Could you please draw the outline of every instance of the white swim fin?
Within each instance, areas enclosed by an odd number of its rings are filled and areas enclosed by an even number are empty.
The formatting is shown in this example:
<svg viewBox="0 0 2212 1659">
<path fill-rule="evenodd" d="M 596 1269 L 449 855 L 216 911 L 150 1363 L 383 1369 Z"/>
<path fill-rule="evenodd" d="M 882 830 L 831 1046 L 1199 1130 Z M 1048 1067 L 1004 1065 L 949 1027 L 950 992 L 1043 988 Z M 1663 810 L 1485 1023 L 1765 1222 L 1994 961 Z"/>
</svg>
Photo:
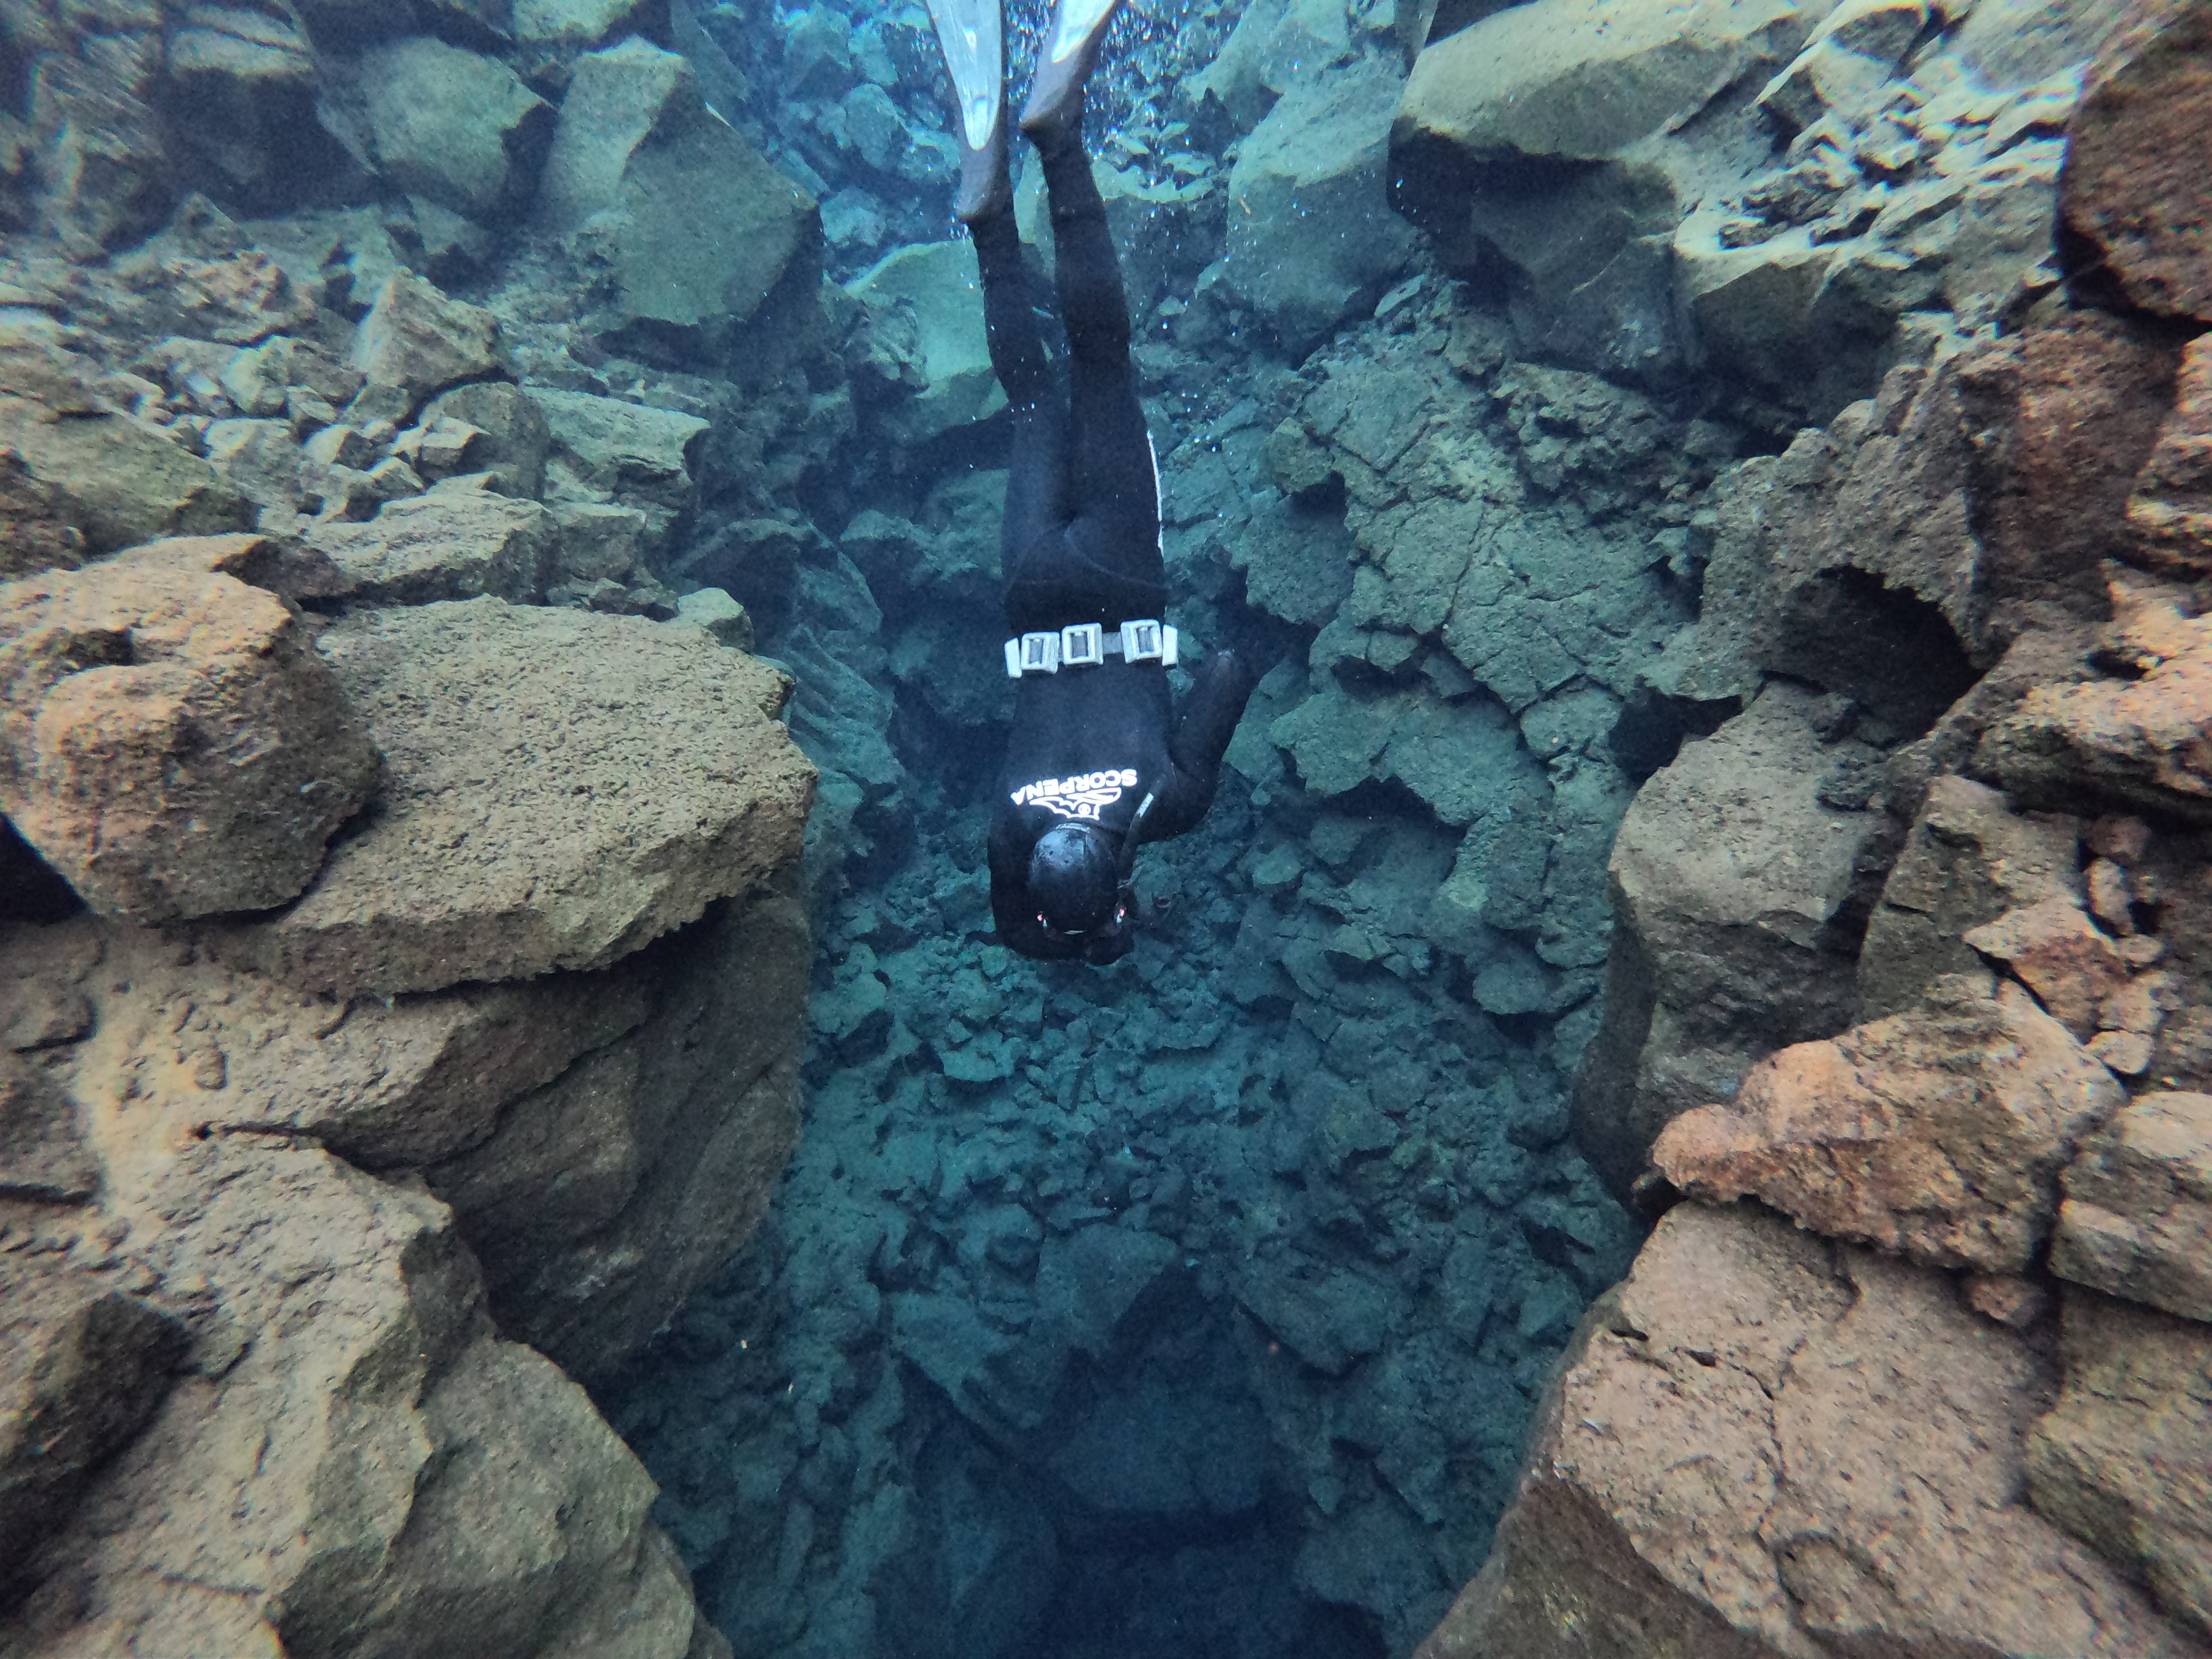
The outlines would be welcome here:
<svg viewBox="0 0 2212 1659">
<path fill-rule="evenodd" d="M 1011 205 L 1012 191 L 1007 166 L 1005 117 L 1005 30 L 1000 0 L 927 0 L 953 86 L 958 115 L 956 133 L 962 152 L 962 174 L 955 206 L 956 216 L 967 222 Z"/>
<path fill-rule="evenodd" d="M 1023 131 L 1042 148 L 1049 148 L 1072 135 L 1081 118 L 1085 84 L 1122 0 L 1058 0 L 1042 41 L 1041 55 L 1019 123 Z"/>
</svg>

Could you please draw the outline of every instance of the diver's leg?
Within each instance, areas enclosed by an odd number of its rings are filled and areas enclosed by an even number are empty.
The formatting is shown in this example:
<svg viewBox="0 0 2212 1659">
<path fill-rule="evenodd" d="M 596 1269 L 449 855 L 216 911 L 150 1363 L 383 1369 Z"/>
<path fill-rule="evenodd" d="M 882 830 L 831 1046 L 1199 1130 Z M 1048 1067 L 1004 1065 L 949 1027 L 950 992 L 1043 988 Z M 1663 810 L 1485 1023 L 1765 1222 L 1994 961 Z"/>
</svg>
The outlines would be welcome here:
<svg viewBox="0 0 2212 1659">
<path fill-rule="evenodd" d="M 1010 209 L 978 219 L 971 227 L 983 292 L 988 350 L 994 370 L 1007 397 L 1012 432 L 1006 501 L 1002 520 L 1001 568 L 1010 587 L 1022 562 L 1049 539 L 1055 544 L 1068 519 L 1067 421 L 1036 317 L 1014 217 Z"/>
<path fill-rule="evenodd" d="M 953 86 L 956 112 L 955 133 L 962 151 L 962 172 L 955 204 L 955 217 L 969 224 L 1012 205 L 1012 190 L 1008 167 L 1005 100 L 1005 46 L 1001 0 L 930 0 L 930 9 Z"/>
<path fill-rule="evenodd" d="M 1157 469 L 1130 354 L 1132 328 L 1124 288 L 1103 202 L 1082 145 L 1079 88 L 1076 119 L 1053 147 L 1041 149 L 1054 234 L 1056 289 L 1070 345 L 1069 508 L 1074 523 L 1073 538 L 1083 556 L 1110 577 L 1121 595 L 1115 604 L 1138 606 L 1111 620 L 1158 616 L 1164 593 Z"/>
</svg>

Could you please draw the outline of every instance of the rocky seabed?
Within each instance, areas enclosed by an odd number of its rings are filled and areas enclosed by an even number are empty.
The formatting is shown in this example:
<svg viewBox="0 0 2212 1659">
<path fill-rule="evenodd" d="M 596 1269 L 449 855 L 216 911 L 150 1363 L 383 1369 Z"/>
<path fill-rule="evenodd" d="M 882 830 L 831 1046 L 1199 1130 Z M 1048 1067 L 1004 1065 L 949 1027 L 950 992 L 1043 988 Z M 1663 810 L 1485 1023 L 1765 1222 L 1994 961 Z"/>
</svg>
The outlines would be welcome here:
<svg viewBox="0 0 2212 1659">
<path fill-rule="evenodd" d="M 1038 966 L 990 945 L 982 828 L 1008 699 L 996 612 L 1002 441 L 927 15 L 919 5 L 767 12 L 670 0 L 0 0 L 0 1653 L 955 1656 L 2181 1656 L 2212 1653 L 2212 784 L 2202 586 L 2212 567 L 2212 9 L 2203 0 L 1415 0 L 1142 8 L 1118 26 L 1092 125 L 1155 426 L 1177 626 L 1270 656 L 1208 823 L 1142 860 L 1143 941 L 1111 970 Z M 1020 203 L 1040 278 L 1051 256 L 1034 178 Z"/>
</svg>

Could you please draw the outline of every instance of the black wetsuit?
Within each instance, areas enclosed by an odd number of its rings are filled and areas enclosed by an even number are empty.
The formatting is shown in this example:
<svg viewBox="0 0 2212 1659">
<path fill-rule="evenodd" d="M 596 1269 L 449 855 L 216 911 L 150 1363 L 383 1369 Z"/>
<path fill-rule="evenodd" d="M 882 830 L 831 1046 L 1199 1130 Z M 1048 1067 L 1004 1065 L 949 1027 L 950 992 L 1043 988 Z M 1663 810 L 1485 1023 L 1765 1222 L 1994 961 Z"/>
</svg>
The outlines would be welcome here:
<svg viewBox="0 0 2212 1659">
<path fill-rule="evenodd" d="M 1013 441 L 1002 538 L 1006 623 L 1013 635 L 1097 622 L 1111 635 L 1125 621 L 1164 618 L 1166 599 L 1156 463 L 1137 395 L 1127 307 L 1102 201 L 1079 141 L 1042 156 L 1055 243 L 1055 288 L 1069 342 L 1068 394 L 1063 405 L 1036 320 L 1011 210 L 974 224 L 992 362 L 1012 408 Z M 1071 818 L 1111 831 L 1127 873 L 1133 820 L 1149 796 L 1136 844 L 1183 834 L 1203 818 L 1215 791 L 1220 762 L 1253 685 L 1249 665 L 1222 651 L 1195 665 L 1195 684 L 1177 721 L 1164 665 L 1109 657 L 1103 665 L 1023 675 L 988 837 L 993 906 L 1000 940 L 1028 957 L 1109 962 L 1133 942 L 1118 921 L 1086 935 L 1061 934 L 1044 926 L 1027 890 L 1031 854 L 1041 835 Z"/>
</svg>

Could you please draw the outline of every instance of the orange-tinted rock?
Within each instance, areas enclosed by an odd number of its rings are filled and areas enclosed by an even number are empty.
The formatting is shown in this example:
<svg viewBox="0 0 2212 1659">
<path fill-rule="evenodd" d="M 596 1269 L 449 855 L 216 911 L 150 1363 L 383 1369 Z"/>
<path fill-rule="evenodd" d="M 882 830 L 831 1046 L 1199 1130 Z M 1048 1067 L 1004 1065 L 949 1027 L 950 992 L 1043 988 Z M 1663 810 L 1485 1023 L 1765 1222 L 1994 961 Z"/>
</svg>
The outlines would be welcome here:
<svg viewBox="0 0 2212 1659">
<path fill-rule="evenodd" d="M 2030 803 L 2059 805 L 2091 798 L 2119 800 L 2196 822 L 2212 821 L 2212 622 L 2192 616 L 2188 593 L 2145 577 L 2121 573 L 2111 583 L 2115 621 L 2106 652 L 2137 672 L 2137 678 L 2097 679 L 2037 685 L 1984 735 L 1974 758 L 1974 770 L 1999 781 L 2009 794 Z"/>
<path fill-rule="evenodd" d="M 2015 976 L 2034 991 L 2046 1010 L 2085 1042 L 2100 1029 L 2100 1012 L 2106 999 L 2128 983 L 2127 968 L 2112 940 L 2096 928 L 2075 902 L 2055 897 L 2007 915 L 1966 933 L 1964 940 L 1976 951 L 2009 967 Z"/>
<path fill-rule="evenodd" d="M 1980 584 L 2001 635 L 2014 633 L 2037 610 L 2053 606 L 2076 615 L 2103 615 L 2106 603 L 2100 563 L 2128 555 L 2133 541 L 2124 512 L 2172 402 L 2180 349 L 2166 332 L 2096 312 L 2061 312 L 2001 346 L 1976 354 L 1962 373 L 1961 386 L 1970 427 L 1982 435 L 1973 452 L 1977 527 L 1984 545 Z"/>
<path fill-rule="evenodd" d="M 2212 1638 L 2212 1506 L 2206 1492 L 2207 1447 L 2212 1447 L 2212 1328 L 2069 1287 L 2065 1298 L 2063 1333 L 2065 1388 L 2056 1408 L 2035 1423 L 2026 1444 L 2029 1493 L 2037 1510 L 2151 1587 L 2170 1616 Z"/>
<path fill-rule="evenodd" d="M 1978 1656 L 1993 1659 L 2203 1659 L 2204 1646 L 2160 1615 L 2151 1597 L 2025 1503 L 2026 1438 L 2056 1379 L 2041 1344 L 1966 1309 L 1948 1276 L 1810 1237 L 1749 1206 L 1723 1212 L 1688 1203 L 1665 1216 L 1624 1284 L 1593 1310 L 1539 1412 L 1520 1484 L 1487 1565 L 1419 1650 L 1417 1659 L 1812 1659 L 1815 1655 Z"/>
<path fill-rule="evenodd" d="M 298 618 L 277 599 L 224 574 L 118 562 L 0 586 L 0 805 L 23 838 L 94 908 L 154 921 L 271 908 L 296 896 L 316 873 L 330 835 L 364 802 L 379 769 L 376 752 Z"/>
<path fill-rule="evenodd" d="M 2146 568 L 2193 578 L 2212 573 L 2212 335 L 2196 339 L 2187 349 L 2177 385 L 2175 404 L 2136 483 L 2126 512 L 2136 543 L 2133 558 Z"/>
<path fill-rule="evenodd" d="M 2089 1139 L 2063 1176 L 2064 1199 L 2052 1245 L 2051 1269 L 2064 1278 L 2199 1320 L 2212 1321 L 2212 1096 L 2179 1091 L 2144 1094 L 2133 1101 L 2104 1129 Z"/>
<path fill-rule="evenodd" d="M 2115 1079 L 2017 986 L 2001 984 L 1993 997 L 1970 975 L 1947 976 L 1917 1009 L 1776 1054 L 1753 1069 L 1733 1102 L 1702 1108 L 1670 1123 L 1654 1146 L 1653 1163 L 1683 1193 L 1718 1202 L 1753 1195 L 1815 1231 L 1881 1246 L 1933 1265 L 2017 1273 L 2034 1259 L 2057 1206 L 2057 1177 L 2081 1139 L 2118 1111 L 2124 1098 Z"/>
<path fill-rule="evenodd" d="M 2087 246 L 2077 264 L 2098 291 L 2110 290 L 2120 301 L 2160 315 L 2212 321 L 2212 168 L 2206 167 L 2207 135 L 2212 132 L 2212 0 L 2139 0 L 2130 24 L 2100 57 L 2071 124 L 2068 158 L 2060 187 L 2063 228 Z"/>
</svg>

